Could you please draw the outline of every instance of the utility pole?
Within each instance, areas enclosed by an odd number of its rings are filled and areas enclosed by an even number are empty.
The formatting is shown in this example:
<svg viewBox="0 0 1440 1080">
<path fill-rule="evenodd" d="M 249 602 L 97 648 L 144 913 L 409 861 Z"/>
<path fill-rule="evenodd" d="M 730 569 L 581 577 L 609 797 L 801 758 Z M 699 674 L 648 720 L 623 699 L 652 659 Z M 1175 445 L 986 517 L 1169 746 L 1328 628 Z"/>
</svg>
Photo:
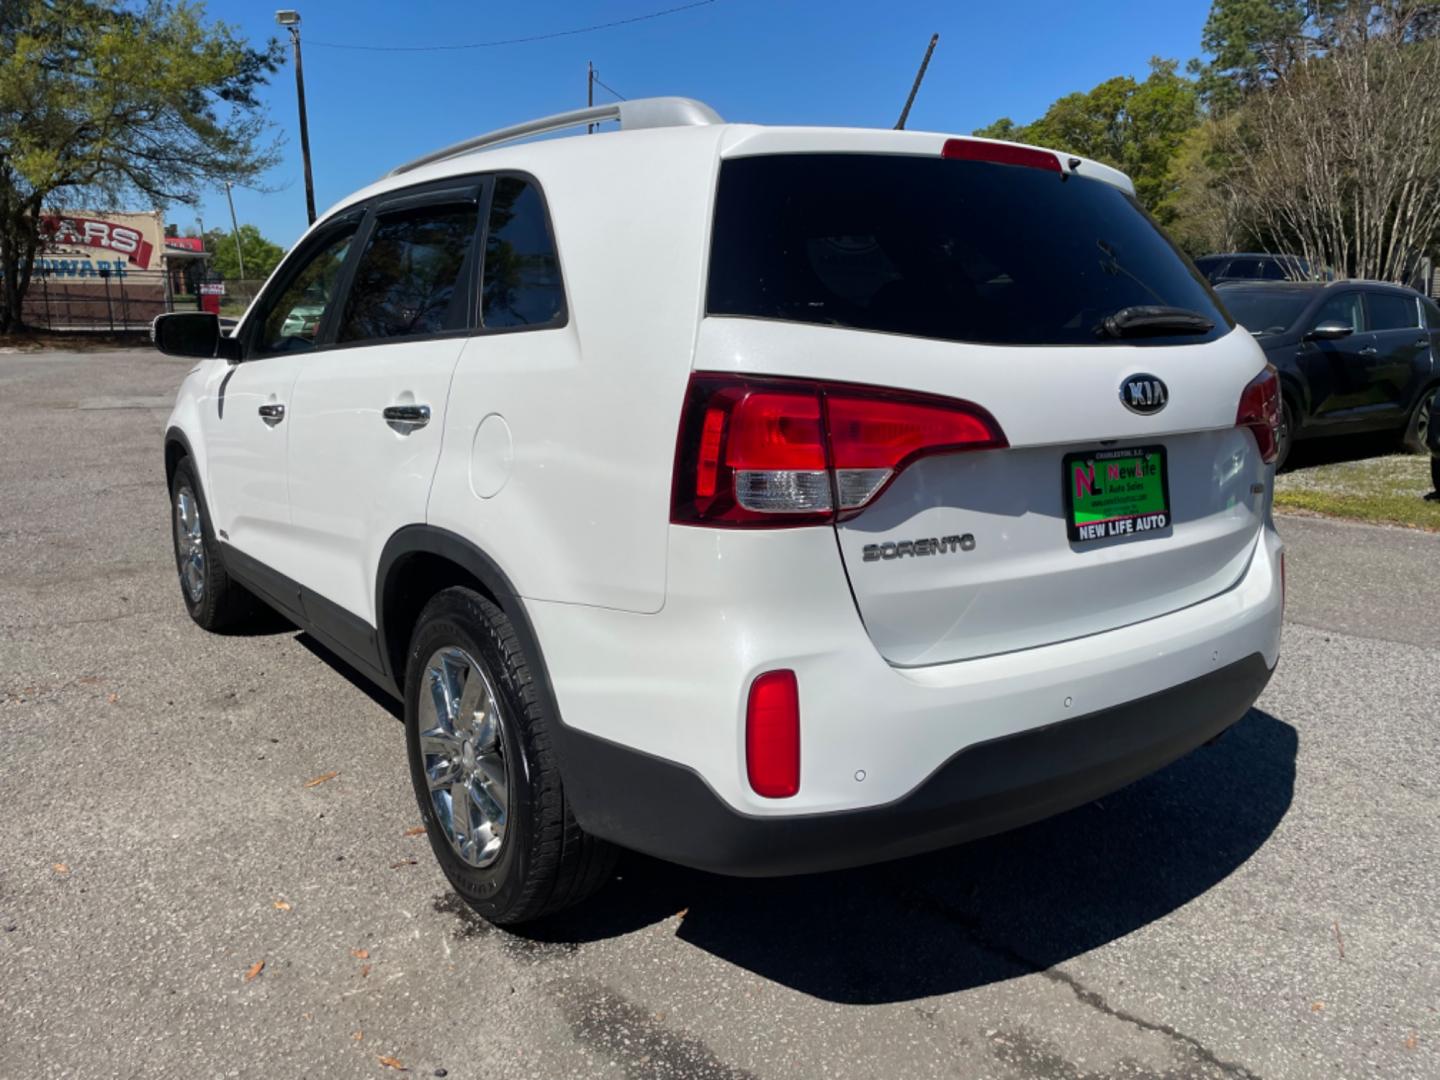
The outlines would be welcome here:
<svg viewBox="0 0 1440 1080">
<path fill-rule="evenodd" d="M 277 24 L 288 28 L 292 38 L 295 65 L 300 134 L 304 173 L 308 222 L 313 225 L 316 218 L 304 85 L 299 25 L 301 20 L 298 11 L 286 9 L 275 12 Z"/>
<path fill-rule="evenodd" d="M 899 119 L 895 126 L 895 130 L 903 130 L 934 50 L 938 41 L 939 34 L 935 32 L 932 36 Z"/>
<path fill-rule="evenodd" d="M 587 107 L 593 107 L 593 103 L 594 71 L 593 62 L 587 62 Z M 596 126 L 592 123 L 587 125 L 587 134 L 593 133 Z"/>
<path fill-rule="evenodd" d="M 246 277 L 243 259 L 243 254 L 236 215 L 231 192 L 232 184 L 229 180 L 224 183 L 232 221 L 232 233 L 237 251 L 237 258 L 240 279 L 245 281 Z"/>
</svg>

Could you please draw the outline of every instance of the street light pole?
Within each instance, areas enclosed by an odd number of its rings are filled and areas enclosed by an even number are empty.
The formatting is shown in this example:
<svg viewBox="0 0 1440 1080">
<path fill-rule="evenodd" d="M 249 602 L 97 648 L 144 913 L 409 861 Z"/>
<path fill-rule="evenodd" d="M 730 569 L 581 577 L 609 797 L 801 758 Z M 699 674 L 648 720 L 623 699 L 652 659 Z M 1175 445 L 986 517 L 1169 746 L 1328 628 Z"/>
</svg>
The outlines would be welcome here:
<svg viewBox="0 0 1440 1080">
<path fill-rule="evenodd" d="M 245 281 L 246 277 L 244 266 L 242 246 L 238 230 L 238 225 L 231 190 L 232 185 L 230 181 L 225 181 L 225 186 L 232 222 L 232 233 L 237 251 L 237 259 L 240 279 Z"/>
<path fill-rule="evenodd" d="M 303 161 L 308 221 L 312 225 L 316 218 L 304 85 L 299 25 L 301 20 L 297 10 L 281 10 L 276 12 L 276 22 L 287 28 L 291 34 L 294 54 L 301 145 Z"/>
</svg>

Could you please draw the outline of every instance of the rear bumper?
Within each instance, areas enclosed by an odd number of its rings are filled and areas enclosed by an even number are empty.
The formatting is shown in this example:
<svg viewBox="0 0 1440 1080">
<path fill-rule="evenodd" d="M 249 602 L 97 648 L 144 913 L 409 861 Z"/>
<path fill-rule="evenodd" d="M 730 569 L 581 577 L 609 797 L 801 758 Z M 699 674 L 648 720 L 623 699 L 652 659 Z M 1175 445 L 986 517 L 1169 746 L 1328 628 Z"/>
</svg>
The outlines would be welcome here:
<svg viewBox="0 0 1440 1080">
<path fill-rule="evenodd" d="M 1273 669 L 1256 653 L 1190 681 L 1121 705 L 968 746 L 955 754 L 906 796 L 887 804 L 855 810 L 781 816 L 745 814 L 729 807 L 693 769 L 567 728 L 566 780 L 588 831 L 659 858 L 711 871 L 749 877 L 823 871 L 902 857 L 1011 829 L 1081 805 L 1155 771 L 1226 730 L 1244 715 L 1269 680 Z"/>
</svg>

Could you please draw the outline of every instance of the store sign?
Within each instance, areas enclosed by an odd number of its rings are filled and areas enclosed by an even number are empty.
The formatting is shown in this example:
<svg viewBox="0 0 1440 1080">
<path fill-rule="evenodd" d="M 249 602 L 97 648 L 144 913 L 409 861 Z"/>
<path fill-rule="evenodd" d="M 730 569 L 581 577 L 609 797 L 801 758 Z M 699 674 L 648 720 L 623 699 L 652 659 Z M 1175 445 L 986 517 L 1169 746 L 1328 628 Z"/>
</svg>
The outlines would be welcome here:
<svg viewBox="0 0 1440 1080">
<path fill-rule="evenodd" d="M 153 253 L 153 246 L 138 229 L 125 225 L 99 219 L 67 216 L 53 216 L 42 219 L 42 233 L 47 244 L 59 247 L 79 246 L 106 249 L 124 257 L 127 262 L 143 269 L 149 269 Z"/>
<path fill-rule="evenodd" d="M 165 247 L 170 250 L 185 251 L 200 253 L 204 253 L 203 239 L 199 237 L 166 237 L 164 241 Z"/>
</svg>

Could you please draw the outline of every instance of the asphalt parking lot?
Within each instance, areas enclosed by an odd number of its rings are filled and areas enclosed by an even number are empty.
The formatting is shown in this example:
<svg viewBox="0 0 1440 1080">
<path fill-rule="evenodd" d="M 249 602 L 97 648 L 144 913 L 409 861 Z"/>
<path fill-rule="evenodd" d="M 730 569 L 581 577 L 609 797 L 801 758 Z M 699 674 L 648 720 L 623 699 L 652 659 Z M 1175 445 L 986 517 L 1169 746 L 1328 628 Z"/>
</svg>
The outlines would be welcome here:
<svg viewBox="0 0 1440 1080">
<path fill-rule="evenodd" d="M 1434 1077 L 1440 1074 L 1440 728 L 1437 724 L 1440 535 L 1285 517 L 1290 593 L 1282 666 L 1255 710 L 1220 742 L 1111 797 L 1020 832 L 885 867 L 793 880 L 735 882 L 632 857 L 591 905 L 520 935 L 492 930 L 457 903 L 431 859 L 406 777 L 402 728 L 392 706 L 337 669 L 319 647 L 280 622 L 251 637 L 208 637 L 187 620 L 174 579 L 160 443 L 169 401 L 188 364 L 142 352 L 0 354 L 0 1078 L 345 1076 L 761 1078 L 856 1077 Z"/>
</svg>

